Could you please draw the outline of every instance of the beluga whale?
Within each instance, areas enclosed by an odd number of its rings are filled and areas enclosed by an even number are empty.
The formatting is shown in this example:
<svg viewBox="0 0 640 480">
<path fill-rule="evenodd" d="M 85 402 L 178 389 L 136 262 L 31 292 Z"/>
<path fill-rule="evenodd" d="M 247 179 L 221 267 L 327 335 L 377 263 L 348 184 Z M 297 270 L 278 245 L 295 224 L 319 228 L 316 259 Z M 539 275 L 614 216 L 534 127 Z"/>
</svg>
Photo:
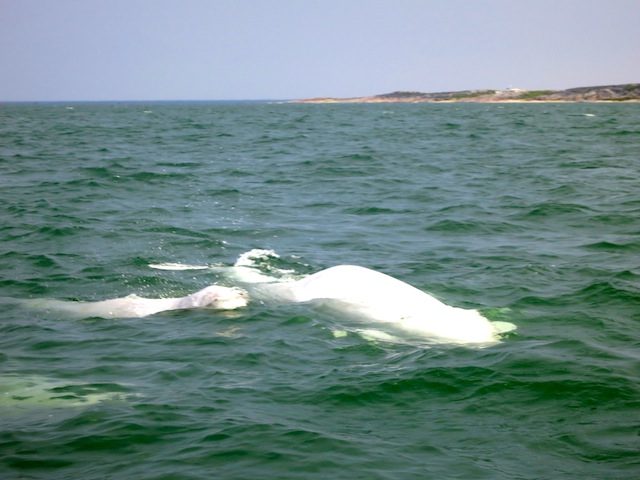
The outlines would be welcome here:
<svg viewBox="0 0 640 480">
<path fill-rule="evenodd" d="M 243 286 L 252 298 L 287 303 L 306 303 L 363 325 L 376 327 L 377 331 L 368 328 L 367 333 L 383 332 L 378 338 L 390 338 L 387 333 L 398 333 L 428 340 L 434 343 L 446 343 L 472 345 L 488 345 L 498 343 L 502 334 L 514 330 L 516 325 L 506 322 L 491 321 L 476 310 L 449 306 L 419 289 L 386 274 L 357 265 L 337 265 L 295 281 L 281 281 L 255 271 L 248 271 L 251 267 L 243 266 L 236 268 L 235 275 L 239 282 L 248 281 Z"/>
<path fill-rule="evenodd" d="M 152 299 L 130 295 L 126 297 L 93 302 L 73 302 L 45 299 L 32 301 L 32 306 L 70 313 L 75 316 L 113 318 L 139 318 L 170 310 L 201 308 L 232 310 L 247 306 L 250 302 L 276 304 L 299 304 L 330 313 L 338 322 L 356 325 L 355 331 L 380 340 L 400 341 L 404 338 L 430 343 L 442 343 L 475 346 L 486 346 L 499 343 L 503 334 L 516 329 L 513 323 L 489 320 L 477 310 L 460 308 L 448 305 L 425 292 L 387 274 L 357 265 L 337 265 L 303 277 L 292 275 L 292 271 L 286 271 L 267 266 L 268 274 L 264 271 L 270 257 L 279 258 L 274 251 L 254 249 L 241 255 L 232 267 L 186 265 L 173 263 L 149 265 L 154 269 L 172 270 L 210 269 L 228 278 L 225 283 L 232 282 L 234 287 L 212 285 L 185 297 Z M 273 276 L 274 271 L 281 275 Z"/>
<path fill-rule="evenodd" d="M 31 300 L 27 301 L 27 305 L 34 308 L 66 313 L 72 316 L 84 318 L 92 317 L 107 318 L 139 318 L 165 311 L 199 308 L 208 308 L 220 310 L 232 310 L 246 306 L 248 302 L 248 296 L 246 291 L 240 288 L 212 285 L 187 296 L 174 298 L 143 298 L 134 294 L 124 297 L 92 302 L 77 302 L 48 299 Z"/>
</svg>

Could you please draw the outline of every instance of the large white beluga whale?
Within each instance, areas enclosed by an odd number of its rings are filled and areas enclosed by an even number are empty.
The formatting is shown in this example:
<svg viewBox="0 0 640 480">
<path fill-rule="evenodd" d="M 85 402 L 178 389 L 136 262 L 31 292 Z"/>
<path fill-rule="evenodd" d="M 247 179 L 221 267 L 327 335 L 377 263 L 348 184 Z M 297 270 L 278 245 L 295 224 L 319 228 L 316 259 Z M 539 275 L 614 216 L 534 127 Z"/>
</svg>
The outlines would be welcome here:
<svg viewBox="0 0 640 480">
<path fill-rule="evenodd" d="M 355 265 L 339 265 L 321 271 L 296 281 L 280 281 L 244 266 L 236 267 L 235 276 L 249 292 L 250 296 L 265 301 L 272 300 L 288 303 L 308 303 L 367 326 L 367 333 L 383 333 L 376 338 L 393 338 L 386 334 L 407 334 L 414 338 L 421 338 L 436 343 L 447 343 L 473 345 L 489 345 L 499 342 L 502 334 L 514 330 L 516 325 L 506 322 L 492 322 L 476 310 L 459 308 L 447 305 L 428 294 L 406 283 L 383 273 Z"/>
</svg>

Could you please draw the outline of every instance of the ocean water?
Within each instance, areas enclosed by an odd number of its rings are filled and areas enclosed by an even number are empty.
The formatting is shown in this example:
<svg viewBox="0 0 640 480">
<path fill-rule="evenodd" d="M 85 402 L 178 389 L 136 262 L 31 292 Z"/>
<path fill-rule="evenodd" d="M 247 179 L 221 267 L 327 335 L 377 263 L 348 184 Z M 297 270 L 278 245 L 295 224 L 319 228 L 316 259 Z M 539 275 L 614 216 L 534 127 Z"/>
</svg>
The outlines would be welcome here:
<svg viewBox="0 0 640 480">
<path fill-rule="evenodd" d="M 7 104 L 0 106 L 0 473 L 2 479 L 410 479 L 640 479 L 640 104 L 472 104 L 306 105 L 254 103 L 107 103 L 103 104 Z M 344 319 L 301 305 L 271 305 L 256 301 L 234 312 L 199 309 L 165 312 L 141 319 L 69 318 L 52 311 L 25 308 L 22 299 L 100 300 L 133 294 L 154 298 L 185 295 L 213 283 L 230 284 L 215 269 L 157 270 L 150 265 L 166 263 L 231 266 L 246 252 L 269 249 L 279 255 L 258 258 L 262 269 L 303 276 L 337 264 L 358 264 L 392 275 L 454 306 L 479 309 L 489 318 L 512 322 L 519 328 L 489 348 L 375 340 L 345 331 Z"/>
</svg>

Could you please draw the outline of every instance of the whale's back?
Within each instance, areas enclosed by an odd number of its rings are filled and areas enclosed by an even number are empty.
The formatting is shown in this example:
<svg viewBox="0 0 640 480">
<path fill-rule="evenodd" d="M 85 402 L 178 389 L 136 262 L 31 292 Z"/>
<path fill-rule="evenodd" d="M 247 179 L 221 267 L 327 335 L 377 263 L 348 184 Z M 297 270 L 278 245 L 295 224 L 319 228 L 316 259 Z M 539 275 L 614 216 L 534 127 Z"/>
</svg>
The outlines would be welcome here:
<svg viewBox="0 0 640 480">
<path fill-rule="evenodd" d="M 323 305 L 366 320 L 385 323 L 409 333 L 437 340 L 476 344 L 490 344 L 498 341 L 498 334 L 515 328 L 513 324 L 494 325 L 476 310 L 463 309 L 449 306 L 424 292 L 410 285 L 383 273 L 358 266 L 348 265 L 341 265 L 324 270 L 292 284 L 290 288 L 295 300 L 301 302 L 322 302 Z"/>
</svg>

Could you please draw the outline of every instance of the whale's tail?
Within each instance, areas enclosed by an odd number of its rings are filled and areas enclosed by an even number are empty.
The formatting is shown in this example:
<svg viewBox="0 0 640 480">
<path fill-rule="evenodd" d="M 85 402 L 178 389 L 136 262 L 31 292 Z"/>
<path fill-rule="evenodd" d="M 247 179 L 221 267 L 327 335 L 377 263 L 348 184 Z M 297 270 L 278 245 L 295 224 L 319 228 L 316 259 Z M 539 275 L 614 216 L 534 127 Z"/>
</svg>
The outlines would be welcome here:
<svg viewBox="0 0 640 480">
<path fill-rule="evenodd" d="M 495 333 L 499 335 L 507 333 L 513 331 L 517 329 L 517 326 L 514 324 L 509 322 L 499 321 L 491 321 L 491 323 L 495 330 Z"/>
</svg>

